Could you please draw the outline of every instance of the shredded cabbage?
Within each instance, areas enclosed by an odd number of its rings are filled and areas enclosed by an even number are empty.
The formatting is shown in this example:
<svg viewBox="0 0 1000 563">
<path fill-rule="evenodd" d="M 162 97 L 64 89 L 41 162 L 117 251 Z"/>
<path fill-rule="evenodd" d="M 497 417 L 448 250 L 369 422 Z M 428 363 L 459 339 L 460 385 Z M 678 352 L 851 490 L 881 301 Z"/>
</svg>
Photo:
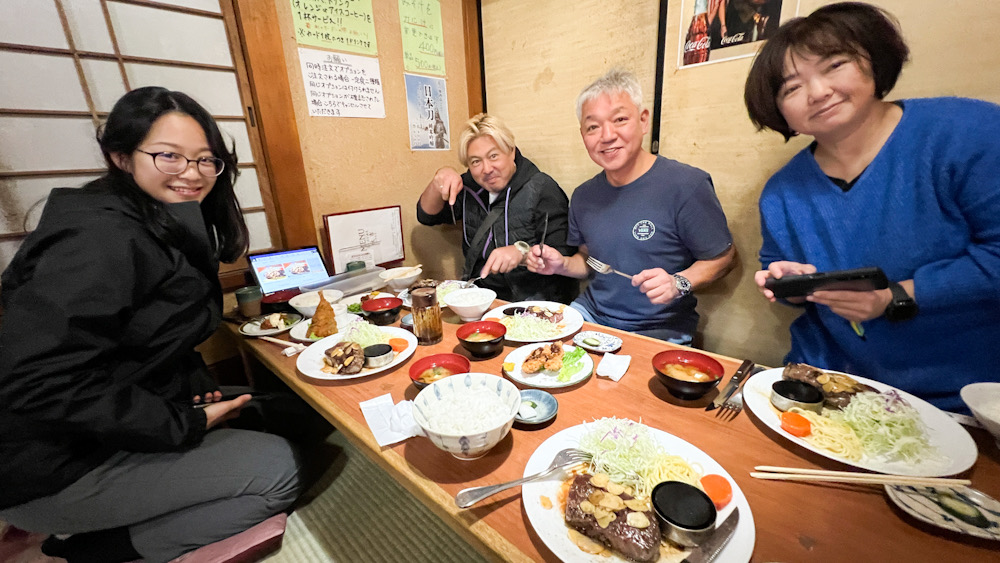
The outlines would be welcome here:
<svg viewBox="0 0 1000 563">
<path fill-rule="evenodd" d="M 929 457 L 937 457 L 937 451 L 929 442 L 923 422 L 918 412 L 894 390 L 883 393 L 866 392 L 857 394 L 843 410 L 830 412 L 830 417 L 845 423 L 857 434 L 867 455 L 882 457 L 888 461 L 902 460 L 909 463 L 916 464 Z"/>
<path fill-rule="evenodd" d="M 507 329 L 507 337 L 517 340 L 545 340 L 554 337 L 559 334 L 560 330 L 556 324 L 533 315 L 527 314 L 518 314 L 520 315 L 505 316 L 499 320 Z"/>
<path fill-rule="evenodd" d="M 562 382 L 569 381 L 573 375 L 579 371 L 583 364 L 582 359 L 586 351 L 578 346 L 571 351 L 565 353 L 563 357 L 563 364 L 557 377 L 557 381 Z"/>
<path fill-rule="evenodd" d="M 350 324 L 348 328 L 343 331 L 343 336 L 341 341 L 346 342 L 352 341 L 358 343 L 363 348 L 376 344 L 387 344 L 389 341 L 389 336 L 377 327 L 367 322 L 355 322 Z"/>
<path fill-rule="evenodd" d="M 627 419 L 604 418 L 586 425 L 587 430 L 580 441 L 579 448 L 591 454 L 591 472 L 608 474 L 612 481 L 633 488 L 636 497 L 647 498 L 656 485 L 665 480 L 679 480 L 695 485 L 702 475 L 679 456 L 667 454 L 651 434 L 647 426 Z"/>
</svg>

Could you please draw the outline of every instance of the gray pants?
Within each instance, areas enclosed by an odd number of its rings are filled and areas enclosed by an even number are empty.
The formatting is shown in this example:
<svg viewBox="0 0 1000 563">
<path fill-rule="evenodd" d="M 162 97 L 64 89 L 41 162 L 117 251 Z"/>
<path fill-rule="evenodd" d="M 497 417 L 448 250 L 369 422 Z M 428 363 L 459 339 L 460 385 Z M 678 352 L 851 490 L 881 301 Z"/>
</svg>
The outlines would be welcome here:
<svg viewBox="0 0 1000 563">
<path fill-rule="evenodd" d="M 49 534 L 73 534 L 127 526 L 135 549 L 150 563 L 168 561 L 186 552 L 241 532 L 290 506 L 301 492 L 298 458 L 292 445 L 282 437 L 245 430 L 219 429 L 208 432 L 200 446 L 185 451 L 161 453 L 120 452 L 58 493 L 0 511 L 0 517 L 22 529 Z"/>
</svg>

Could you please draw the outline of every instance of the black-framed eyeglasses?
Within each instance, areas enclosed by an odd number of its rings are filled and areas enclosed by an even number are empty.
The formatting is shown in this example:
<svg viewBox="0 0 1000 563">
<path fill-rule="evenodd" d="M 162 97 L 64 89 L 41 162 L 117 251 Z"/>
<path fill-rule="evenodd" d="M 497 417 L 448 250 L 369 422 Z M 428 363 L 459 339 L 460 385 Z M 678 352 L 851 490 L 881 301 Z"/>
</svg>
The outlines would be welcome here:
<svg viewBox="0 0 1000 563">
<path fill-rule="evenodd" d="M 162 173 L 173 175 L 178 175 L 184 172 L 192 162 L 196 163 L 198 172 L 206 177 L 217 177 L 223 172 L 225 165 L 224 160 L 214 157 L 203 157 L 196 159 L 190 159 L 180 154 L 172 152 L 149 152 L 139 149 L 135 149 L 139 152 L 152 156 L 154 166 Z"/>
</svg>

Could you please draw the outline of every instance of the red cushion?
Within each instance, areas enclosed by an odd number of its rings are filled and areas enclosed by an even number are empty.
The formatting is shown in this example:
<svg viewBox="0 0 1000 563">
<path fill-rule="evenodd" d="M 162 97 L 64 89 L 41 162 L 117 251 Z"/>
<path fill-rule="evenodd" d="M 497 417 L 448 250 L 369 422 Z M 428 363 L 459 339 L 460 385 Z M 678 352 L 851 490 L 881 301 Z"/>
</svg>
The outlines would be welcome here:
<svg viewBox="0 0 1000 563">
<path fill-rule="evenodd" d="M 170 563 L 248 563 L 257 561 L 280 548 L 285 530 L 287 517 L 284 513 L 280 513 L 240 533 L 223 540 L 207 545 L 176 558 Z"/>
</svg>

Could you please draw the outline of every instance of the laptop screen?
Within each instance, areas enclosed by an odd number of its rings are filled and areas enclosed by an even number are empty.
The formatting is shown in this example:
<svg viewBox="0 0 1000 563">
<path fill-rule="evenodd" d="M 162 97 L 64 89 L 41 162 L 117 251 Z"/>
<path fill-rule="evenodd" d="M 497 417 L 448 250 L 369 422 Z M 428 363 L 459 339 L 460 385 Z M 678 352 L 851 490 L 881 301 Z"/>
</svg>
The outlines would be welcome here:
<svg viewBox="0 0 1000 563">
<path fill-rule="evenodd" d="M 329 275 L 317 247 L 308 247 L 301 249 L 253 255 L 248 257 L 251 269 L 262 292 L 266 295 L 280 291 L 319 282 L 328 279 Z"/>
</svg>

